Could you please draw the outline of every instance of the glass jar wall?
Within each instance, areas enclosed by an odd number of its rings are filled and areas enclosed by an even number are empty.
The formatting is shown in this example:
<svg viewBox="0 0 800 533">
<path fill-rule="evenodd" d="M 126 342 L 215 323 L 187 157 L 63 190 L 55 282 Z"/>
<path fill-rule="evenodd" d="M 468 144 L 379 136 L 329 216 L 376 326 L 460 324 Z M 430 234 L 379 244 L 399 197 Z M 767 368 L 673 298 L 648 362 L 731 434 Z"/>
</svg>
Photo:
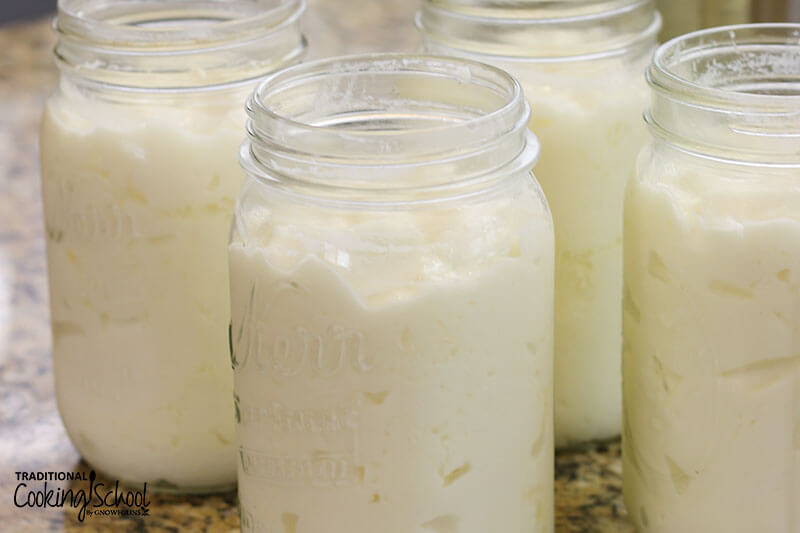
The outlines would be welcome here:
<svg viewBox="0 0 800 533">
<path fill-rule="evenodd" d="M 536 173 L 552 208 L 556 237 L 555 424 L 556 446 L 565 446 L 618 436 L 621 429 L 621 376 L 622 207 L 625 184 L 631 175 L 646 133 L 640 116 L 646 107 L 647 89 L 643 76 L 661 23 L 651 0 L 594 0 L 583 2 L 521 0 L 501 3 L 478 0 L 426 0 L 417 20 L 427 51 L 476 58 L 507 70 L 519 79 L 533 110 L 530 127 L 541 141 L 542 155 Z"/>
<path fill-rule="evenodd" d="M 418 56 L 379 55 L 326 60 L 294 67 L 271 77 L 258 88 L 249 104 L 249 138 L 240 156 L 249 177 L 238 200 L 229 254 L 231 282 L 232 344 L 240 453 L 239 494 L 243 531 L 289 530 L 405 533 L 419 530 L 472 532 L 501 531 L 552 532 L 553 523 L 552 347 L 554 238 L 550 214 L 540 188 L 531 174 L 539 146 L 527 127 L 529 111 L 518 83 L 500 70 L 464 60 Z"/>
<path fill-rule="evenodd" d="M 41 130 L 41 158 L 57 400 L 62 419 L 75 446 L 93 467 L 116 479 L 164 490 L 199 492 L 233 487 L 236 473 L 231 369 L 227 358 L 229 309 L 225 247 L 235 198 L 244 176 L 236 160 L 245 119 L 244 102 L 260 76 L 297 61 L 305 46 L 297 24 L 304 6 L 300 0 L 215 2 L 61 0 L 56 24 L 59 40 L 55 52 L 61 75 L 59 87 L 46 105 Z"/>
<path fill-rule="evenodd" d="M 652 90 L 652 105 L 647 117 L 653 138 L 641 156 L 638 176 L 628 187 L 625 212 L 624 400 L 625 428 L 623 439 L 624 494 L 629 513 L 638 531 L 650 533 L 699 533 L 800 532 L 800 285 L 800 40 L 800 25 L 753 25 L 727 27 L 694 33 L 669 42 L 657 51 L 648 75 Z"/>
</svg>

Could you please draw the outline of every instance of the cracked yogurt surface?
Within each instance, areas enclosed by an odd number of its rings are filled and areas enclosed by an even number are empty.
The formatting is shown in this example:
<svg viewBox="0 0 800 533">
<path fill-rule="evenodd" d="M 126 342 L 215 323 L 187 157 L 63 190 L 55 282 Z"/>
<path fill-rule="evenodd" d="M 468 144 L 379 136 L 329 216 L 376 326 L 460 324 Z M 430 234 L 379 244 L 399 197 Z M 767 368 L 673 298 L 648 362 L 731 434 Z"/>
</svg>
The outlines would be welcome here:
<svg viewBox="0 0 800 533">
<path fill-rule="evenodd" d="M 800 195 L 797 170 L 763 171 L 756 180 L 750 168 L 707 164 L 692 172 L 679 165 L 646 168 L 644 179 L 632 181 L 627 192 L 625 229 L 624 482 L 626 505 L 638 531 L 657 533 L 701 533 L 800 532 Z"/>
<path fill-rule="evenodd" d="M 553 238 L 550 217 L 529 181 L 516 196 L 468 205 L 454 204 L 425 209 L 364 213 L 305 207 L 279 199 L 270 204 L 240 210 L 230 251 L 232 338 L 239 442 L 239 492 L 243 531 L 274 531 L 283 533 L 346 532 L 424 533 L 553 532 L 552 339 Z"/>
</svg>

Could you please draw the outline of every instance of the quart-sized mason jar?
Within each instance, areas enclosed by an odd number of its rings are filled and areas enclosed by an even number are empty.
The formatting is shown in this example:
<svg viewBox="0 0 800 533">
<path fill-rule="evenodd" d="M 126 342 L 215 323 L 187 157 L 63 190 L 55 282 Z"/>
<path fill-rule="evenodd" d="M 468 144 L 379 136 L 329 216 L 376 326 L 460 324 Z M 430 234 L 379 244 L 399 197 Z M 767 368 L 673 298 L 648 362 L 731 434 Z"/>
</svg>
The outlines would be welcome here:
<svg viewBox="0 0 800 533">
<path fill-rule="evenodd" d="M 773 24 L 726 27 L 689 34 L 665 44 L 656 54 L 648 75 L 654 97 L 647 118 L 653 138 L 640 159 L 638 178 L 629 184 L 625 207 L 624 427 L 624 499 L 637 530 L 644 533 L 800 533 L 800 25 Z"/>
<path fill-rule="evenodd" d="M 555 391 L 555 441 L 558 448 L 618 436 L 621 430 L 621 370 L 622 215 L 625 184 L 633 173 L 636 156 L 646 138 L 641 116 L 646 106 L 647 90 L 644 76 L 661 22 L 651 0 L 606 0 L 566 1 L 516 0 L 500 2 L 485 0 L 425 0 L 417 19 L 428 52 L 476 58 L 507 70 L 518 78 L 532 107 L 530 126 L 540 140 L 543 153 L 535 171 L 552 208 L 556 238 Z"/>
<path fill-rule="evenodd" d="M 239 495 L 243 530 L 348 533 L 456 532 L 552 532 L 553 524 L 552 350 L 554 236 L 546 200 L 530 171 L 538 155 L 538 143 L 526 127 L 529 111 L 518 82 L 500 70 L 470 61 L 420 56 L 375 55 L 323 60 L 287 69 L 261 84 L 249 102 L 249 141 L 242 146 L 241 161 L 249 176 L 237 204 L 229 253 L 232 321 L 231 333 L 240 452 Z"/>
<path fill-rule="evenodd" d="M 260 77 L 297 60 L 306 46 L 297 24 L 304 6 L 301 0 L 245 0 L 230 2 L 61 0 L 56 25 L 59 39 L 55 52 L 61 75 L 59 87 L 45 107 L 41 131 L 41 157 L 57 403 L 67 431 L 84 459 L 111 478 L 162 490 L 197 492 L 234 487 L 236 473 L 235 425 L 227 339 L 229 318 L 227 241 L 235 198 L 245 176 L 236 159 L 246 117 L 243 105 Z"/>
</svg>

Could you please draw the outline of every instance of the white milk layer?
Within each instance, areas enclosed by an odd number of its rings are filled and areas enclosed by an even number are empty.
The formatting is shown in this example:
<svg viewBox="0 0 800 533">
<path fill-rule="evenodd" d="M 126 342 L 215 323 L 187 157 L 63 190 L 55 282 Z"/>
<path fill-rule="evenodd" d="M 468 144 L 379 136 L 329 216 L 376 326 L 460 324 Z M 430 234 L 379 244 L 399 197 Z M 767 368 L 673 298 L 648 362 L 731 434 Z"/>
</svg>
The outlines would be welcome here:
<svg viewBox="0 0 800 533">
<path fill-rule="evenodd" d="M 800 533 L 800 192 L 796 187 L 800 175 L 743 179 L 688 172 L 660 178 L 660 183 L 634 182 L 629 186 L 625 226 L 624 485 L 627 508 L 639 531 L 650 533 L 753 533 Z"/>
<path fill-rule="evenodd" d="M 353 213 L 314 219 L 315 209 L 253 212 L 248 216 L 264 221 L 261 233 L 245 238 L 262 243 L 248 247 L 235 239 L 230 248 L 232 331 L 240 444 L 239 491 L 244 531 L 363 533 L 418 533 L 553 532 L 552 344 L 553 240 L 549 216 L 511 209 L 507 202 L 497 211 L 432 209 L 428 212 L 391 212 L 384 217 Z M 486 221 L 505 218 L 509 226 L 494 227 Z"/>
<path fill-rule="evenodd" d="M 646 136 L 642 116 L 648 94 L 641 70 L 630 66 L 605 69 L 601 66 L 594 66 L 595 79 L 590 75 L 579 76 L 562 72 L 565 67 L 543 65 L 531 66 L 507 64 L 508 69 L 519 77 L 532 108 L 530 127 L 540 140 L 543 151 L 535 172 L 548 199 L 554 219 L 556 239 L 555 346 L 555 438 L 557 447 L 617 436 L 621 429 L 621 373 L 622 211 L 625 185 L 633 173 L 636 157 Z"/>
<path fill-rule="evenodd" d="M 123 105 L 91 100 L 72 94 L 53 97 L 46 108 L 42 126 L 42 179 L 46 223 L 56 387 L 59 408 L 70 437 L 85 459 L 108 475 L 131 482 L 162 482 L 164 487 L 199 490 L 232 485 L 236 476 L 231 373 L 226 336 L 229 314 L 226 250 L 232 207 L 243 176 L 236 157 L 244 121 L 240 95 L 216 95 L 216 105 Z"/>
</svg>

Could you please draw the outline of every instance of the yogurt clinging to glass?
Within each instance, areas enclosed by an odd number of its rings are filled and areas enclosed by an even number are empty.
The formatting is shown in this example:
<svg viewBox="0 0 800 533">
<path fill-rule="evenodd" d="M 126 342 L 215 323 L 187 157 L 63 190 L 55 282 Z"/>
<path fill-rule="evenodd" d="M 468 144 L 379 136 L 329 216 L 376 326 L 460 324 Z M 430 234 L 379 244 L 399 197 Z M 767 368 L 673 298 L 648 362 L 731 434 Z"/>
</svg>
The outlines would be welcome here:
<svg viewBox="0 0 800 533">
<path fill-rule="evenodd" d="M 250 177 L 239 197 L 230 251 L 233 352 L 240 449 L 239 492 L 244 530 L 422 532 L 553 531 L 552 340 L 553 239 L 549 211 L 530 170 L 538 151 L 526 124 L 528 110 L 517 84 L 502 72 L 468 61 L 408 56 L 368 56 L 313 63 L 273 76 L 251 99 L 250 143 L 246 144 L 241 158 Z"/>
</svg>

